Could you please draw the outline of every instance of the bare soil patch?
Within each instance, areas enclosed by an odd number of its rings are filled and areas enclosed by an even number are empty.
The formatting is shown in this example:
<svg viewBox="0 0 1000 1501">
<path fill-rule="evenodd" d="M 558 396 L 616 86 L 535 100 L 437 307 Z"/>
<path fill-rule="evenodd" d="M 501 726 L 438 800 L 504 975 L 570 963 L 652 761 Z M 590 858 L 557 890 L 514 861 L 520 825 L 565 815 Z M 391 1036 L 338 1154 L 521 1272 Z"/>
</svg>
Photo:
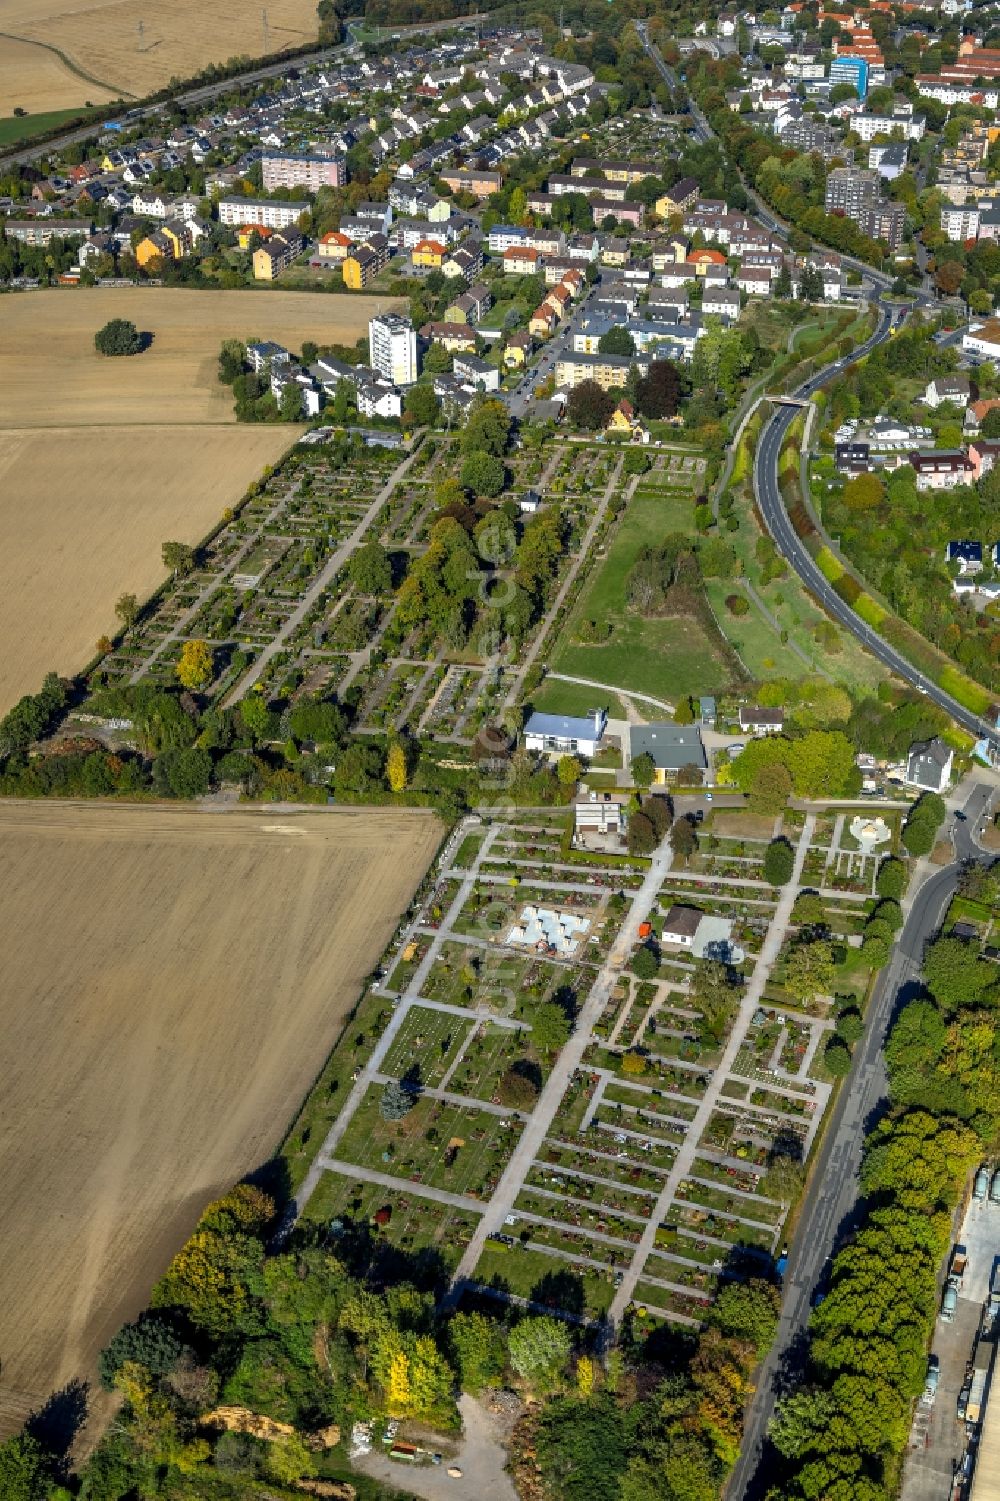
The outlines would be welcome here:
<svg viewBox="0 0 1000 1501">
<path fill-rule="evenodd" d="M 72 106 L 86 98 L 100 103 L 93 84 L 80 79 L 71 71 L 74 66 L 107 86 L 110 98 L 120 93 L 138 97 L 166 85 L 172 77 L 189 78 L 209 64 L 224 62 L 235 56 L 260 57 L 266 49 L 276 53 L 288 48 L 305 46 L 316 40 L 318 27 L 314 0 L 268 0 L 266 39 L 260 7 L 233 6 L 232 0 L 170 0 L 169 4 L 151 8 L 140 0 L 0 0 L 0 31 L 57 48 L 69 60 L 62 77 L 48 76 L 38 109 L 55 109 Z M 0 45 L 0 99 L 26 108 L 28 102 L 20 95 L 22 73 Z M 43 79 L 31 80 L 32 86 L 41 91 Z M 88 91 L 77 99 L 81 83 Z"/>
<path fill-rule="evenodd" d="M 774 816 L 767 816 L 740 809 L 719 809 L 712 815 L 711 832 L 719 836 L 741 839 L 769 840 L 774 836 L 775 822 Z"/>
<path fill-rule="evenodd" d="M 0 1070 L 0 1177 L 5 1189 L 0 1222 L 0 1438 L 53 1390 L 75 1377 L 92 1378 L 95 1355 L 121 1322 L 135 1314 L 208 1200 L 268 1159 L 333 1045 L 357 994 L 436 849 L 442 826 L 421 811 L 225 812 L 46 804 L 0 806 L 0 922 L 8 938 L 0 962 Z"/>
</svg>

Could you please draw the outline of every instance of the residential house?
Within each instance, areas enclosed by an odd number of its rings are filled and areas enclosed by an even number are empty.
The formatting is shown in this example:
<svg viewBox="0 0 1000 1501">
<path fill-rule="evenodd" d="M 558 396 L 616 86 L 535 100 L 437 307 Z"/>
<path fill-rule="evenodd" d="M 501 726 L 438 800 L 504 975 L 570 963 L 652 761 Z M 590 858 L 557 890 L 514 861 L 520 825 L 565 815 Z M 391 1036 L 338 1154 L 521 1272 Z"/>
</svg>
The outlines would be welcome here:
<svg viewBox="0 0 1000 1501">
<path fill-rule="evenodd" d="M 488 288 L 482 284 L 476 284 L 457 297 L 444 311 L 444 318 L 447 322 L 472 324 L 481 321 L 492 304 L 492 297 Z"/>
<path fill-rule="evenodd" d="M 442 264 L 442 271 L 446 278 L 460 278 L 471 284 L 483 271 L 484 259 L 481 241 L 471 238 L 457 250 L 447 255 Z"/>
<path fill-rule="evenodd" d="M 529 330 L 518 330 L 510 335 L 507 339 L 503 354 L 504 364 L 510 369 L 520 369 L 524 367 L 534 347 L 532 335 Z"/>
<path fill-rule="evenodd" d="M 594 708 L 586 717 L 563 716 L 533 712 L 524 728 L 525 749 L 551 754 L 575 754 L 590 758 L 597 754 L 607 723 L 607 710 Z"/>
<path fill-rule="evenodd" d="M 868 443 L 857 441 L 836 443 L 834 452 L 836 468 L 839 472 L 854 475 L 868 472 L 872 466 L 870 460 L 870 447 Z"/>
<path fill-rule="evenodd" d="M 943 403 L 950 402 L 965 407 L 970 400 L 971 390 L 970 382 L 967 377 L 958 375 L 949 375 L 935 378 L 926 387 L 923 400 L 925 404 L 935 409 Z"/>
<path fill-rule="evenodd" d="M 174 242 L 161 230 L 155 230 L 139 242 L 135 249 L 135 256 L 138 266 L 145 268 L 154 262 L 160 262 L 174 259 Z"/>
<path fill-rule="evenodd" d="M 784 726 L 784 712 L 782 708 L 765 708 L 757 706 L 741 706 L 739 712 L 739 722 L 740 732 L 758 737 L 781 733 Z"/>
<path fill-rule="evenodd" d="M 413 248 L 411 252 L 411 261 L 414 268 L 423 269 L 441 269 L 447 252 L 447 246 L 437 241 L 429 239 L 422 239 Z"/>
<path fill-rule="evenodd" d="M 537 307 L 530 318 L 528 326 L 529 334 L 542 338 L 546 337 L 551 334 L 557 324 L 557 313 L 550 303 L 546 302 Z"/>
<path fill-rule="evenodd" d="M 905 782 L 922 790 L 940 793 L 947 787 L 950 780 L 954 757 L 954 751 L 940 737 L 930 741 L 915 742 L 910 748 L 907 759 Z"/>
<path fill-rule="evenodd" d="M 574 806 L 574 828 L 576 837 L 582 839 L 589 835 L 607 836 L 624 834 L 627 822 L 627 809 L 624 799 L 611 793 L 592 791 L 586 799 L 578 800 Z"/>
<path fill-rule="evenodd" d="M 257 374 L 261 374 L 267 367 L 290 362 L 291 357 L 287 349 L 273 341 L 263 341 L 251 344 L 247 348 L 247 357 L 253 371 Z"/>
<path fill-rule="evenodd" d="M 992 410 L 1000 409 L 1000 398 L 984 398 L 969 403 L 964 416 L 964 432 L 967 437 L 978 437 L 982 424 L 988 413 Z"/>
<path fill-rule="evenodd" d="M 683 177 L 655 202 L 655 212 L 664 219 L 676 214 L 682 214 L 686 210 L 694 206 L 698 199 L 700 191 L 697 181 L 691 177 Z"/>
<path fill-rule="evenodd" d="M 909 455 L 909 461 L 916 474 L 916 488 L 920 492 L 950 490 L 959 485 L 972 483 L 975 477 L 975 464 L 964 449 L 952 450 L 932 450 L 921 452 L 914 452 Z"/>
<path fill-rule="evenodd" d="M 222 224 L 232 227 L 247 225 L 263 225 L 268 228 L 281 230 L 297 226 L 300 218 L 309 209 L 306 203 L 282 200 L 255 200 L 241 197 L 221 198 L 218 205 L 219 220 Z"/>
<path fill-rule="evenodd" d="M 959 575 L 964 577 L 978 575 L 983 569 L 983 548 L 981 542 L 969 540 L 949 541 L 945 551 L 945 562 L 957 564 Z"/>
<path fill-rule="evenodd" d="M 295 231 L 289 230 L 284 233 L 275 233 L 252 254 L 253 275 L 256 280 L 273 281 L 302 254 L 306 244 L 303 236 Z"/>
<path fill-rule="evenodd" d="M 498 367 L 472 354 L 456 354 L 453 359 L 453 373 L 457 379 L 477 389 L 487 392 L 495 392 L 499 390 L 500 374 Z"/>
<path fill-rule="evenodd" d="M 424 340 L 439 345 L 451 353 L 460 352 L 475 353 L 477 340 L 475 330 L 464 323 L 446 322 L 429 322 L 421 327 L 420 334 Z"/>
<path fill-rule="evenodd" d="M 674 904 L 670 907 L 664 919 L 661 935 L 661 943 L 687 949 L 692 949 L 703 915 L 699 909 Z"/>
<path fill-rule="evenodd" d="M 352 250 L 343 260 L 343 279 L 346 286 L 353 290 L 360 290 L 369 286 L 386 266 L 390 257 L 389 244 L 385 236 L 377 233 L 372 235 L 364 244 Z"/>
<path fill-rule="evenodd" d="M 481 199 L 487 198 L 501 190 L 502 178 L 500 172 L 483 171 L 476 169 L 468 169 L 447 167 L 440 173 L 441 181 L 455 193 L 468 192 Z"/>
<path fill-rule="evenodd" d="M 539 267 L 540 257 L 538 251 L 531 247 L 523 245 L 516 245 L 510 247 L 502 253 L 504 274 L 531 275 L 535 274 Z"/>
<path fill-rule="evenodd" d="M 317 256 L 319 261 L 324 264 L 342 264 L 351 250 L 352 242 L 349 236 L 338 231 L 331 231 L 321 236 L 317 244 Z"/>
<path fill-rule="evenodd" d="M 682 768 L 692 767 L 702 771 L 708 766 L 699 726 L 695 725 L 682 726 L 668 722 L 655 722 L 643 725 L 632 725 L 629 729 L 629 753 L 631 762 L 641 755 L 650 755 L 655 766 L 654 783 L 661 786 L 674 779 Z"/>
<path fill-rule="evenodd" d="M 560 355 L 556 364 L 555 379 L 557 387 L 573 388 L 587 380 L 594 380 L 605 390 L 624 386 L 630 368 L 634 365 L 644 372 L 650 363 L 647 357 L 626 357 L 603 354 L 590 355 L 567 352 Z"/>
</svg>

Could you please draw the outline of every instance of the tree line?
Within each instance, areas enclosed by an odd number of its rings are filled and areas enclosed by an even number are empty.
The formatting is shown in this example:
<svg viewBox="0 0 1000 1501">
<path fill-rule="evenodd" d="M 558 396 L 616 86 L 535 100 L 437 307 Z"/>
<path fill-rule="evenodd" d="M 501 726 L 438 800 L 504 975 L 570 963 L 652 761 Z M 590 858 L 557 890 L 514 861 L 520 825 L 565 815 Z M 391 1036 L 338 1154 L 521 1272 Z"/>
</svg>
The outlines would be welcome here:
<svg viewBox="0 0 1000 1501">
<path fill-rule="evenodd" d="M 811 1318 L 805 1378 L 780 1403 L 769 1431 L 776 1458 L 772 1501 L 801 1501 L 820 1496 L 830 1501 L 886 1501 L 897 1492 L 899 1468 L 909 1435 L 912 1404 L 923 1388 L 928 1346 L 938 1304 L 937 1272 L 951 1241 L 952 1215 L 973 1164 L 996 1142 L 1000 1123 L 1000 1081 L 996 1063 L 1000 986 L 996 967 L 982 958 L 979 945 L 946 932 L 928 947 L 923 968 L 923 992 L 903 1007 L 889 1034 L 886 1050 L 891 1106 L 866 1139 L 862 1171 L 862 1209 L 859 1229 L 834 1258 L 829 1290 Z M 968 869 L 960 878 L 960 894 L 991 907 L 1000 899 L 1000 867 Z M 884 865 L 886 890 L 901 890 L 893 862 Z"/>
</svg>

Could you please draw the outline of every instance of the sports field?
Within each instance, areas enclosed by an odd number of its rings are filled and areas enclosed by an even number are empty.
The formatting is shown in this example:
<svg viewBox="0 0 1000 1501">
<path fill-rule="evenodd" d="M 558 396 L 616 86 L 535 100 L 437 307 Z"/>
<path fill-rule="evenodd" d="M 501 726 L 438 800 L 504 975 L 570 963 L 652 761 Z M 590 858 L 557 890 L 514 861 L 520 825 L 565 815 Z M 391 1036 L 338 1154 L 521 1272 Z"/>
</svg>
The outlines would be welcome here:
<svg viewBox="0 0 1000 1501">
<path fill-rule="evenodd" d="M 11 936 L 0 959 L 0 1066 L 4 1083 L 0 1160 L 4 1197 L 0 1228 L 0 1439 L 52 1391 L 75 1377 L 91 1377 L 95 1354 L 123 1320 L 135 1315 L 207 1201 L 269 1158 L 319 1070 L 440 840 L 441 825 L 421 810 L 344 810 L 295 814 L 14 803 L 0 807 L 0 925 Z"/>
<path fill-rule="evenodd" d="M 0 0 L 0 115 L 10 115 L 16 105 L 34 112 L 66 108 L 90 100 L 96 104 L 117 96 L 140 97 L 166 85 L 172 78 L 189 79 L 211 63 L 223 63 L 238 55 L 252 58 L 310 44 L 316 39 L 318 26 L 314 0 L 269 0 L 266 6 L 234 5 L 231 0 L 170 0 L 169 4 L 151 7 L 138 0 Z"/>
<path fill-rule="evenodd" d="M 114 602 L 123 591 L 147 596 L 164 577 L 159 548 L 165 539 L 196 543 L 296 437 L 296 427 L 235 424 L 230 390 L 217 381 L 217 353 L 224 337 L 275 338 L 297 352 L 303 341 L 352 342 L 366 330 L 375 299 L 272 292 L 209 292 L 148 288 L 47 291 L 6 297 L 0 324 L 0 634 L 19 645 L 0 660 L 0 714 L 24 692 L 36 690 L 45 672 L 75 673 L 91 658 L 98 637 L 115 629 Z M 148 351 L 132 358 L 104 359 L 93 350 L 93 332 L 114 316 L 126 317 L 155 336 Z"/>
</svg>

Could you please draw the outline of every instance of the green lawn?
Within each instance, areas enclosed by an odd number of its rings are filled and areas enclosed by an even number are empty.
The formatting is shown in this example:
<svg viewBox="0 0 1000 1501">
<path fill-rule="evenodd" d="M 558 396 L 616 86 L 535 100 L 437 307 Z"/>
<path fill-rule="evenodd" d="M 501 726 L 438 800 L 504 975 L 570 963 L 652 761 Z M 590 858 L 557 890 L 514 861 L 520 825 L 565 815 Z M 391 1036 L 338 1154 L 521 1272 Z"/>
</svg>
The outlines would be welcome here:
<svg viewBox="0 0 1000 1501">
<path fill-rule="evenodd" d="M 800 658 L 763 617 L 752 602 L 749 614 L 742 617 L 731 616 L 725 606 L 725 597 L 735 591 L 727 581 L 717 579 L 706 582 L 706 591 L 719 625 L 753 678 L 758 681 L 776 677 L 800 678 L 808 669 Z"/>
<path fill-rule="evenodd" d="M 551 664 L 554 670 L 653 695 L 670 702 L 679 694 L 721 691 L 731 679 L 727 665 L 700 621 L 686 617 L 644 618 L 625 610 L 625 579 L 643 547 L 658 542 L 670 531 L 694 532 L 691 495 L 665 492 L 646 483 L 635 493 L 606 556 L 572 616 Z M 609 640 L 601 645 L 581 645 L 574 639 L 576 622 L 582 619 L 610 621 L 614 629 Z"/>
<path fill-rule="evenodd" d="M 0 119 L 0 146 L 13 145 L 62 126 L 78 121 L 82 123 L 102 115 L 114 116 L 114 107 L 110 105 L 88 111 L 85 107 L 28 115 L 18 118 L 10 117 Z"/>
<path fill-rule="evenodd" d="M 541 712 L 564 715 L 583 715 L 596 706 L 598 696 L 602 707 L 607 707 L 610 718 L 625 719 L 625 711 L 619 699 L 609 692 L 601 694 L 598 690 L 578 684 L 560 681 L 549 677 L 531 696 L 532 707 Z"/>
</svg>

